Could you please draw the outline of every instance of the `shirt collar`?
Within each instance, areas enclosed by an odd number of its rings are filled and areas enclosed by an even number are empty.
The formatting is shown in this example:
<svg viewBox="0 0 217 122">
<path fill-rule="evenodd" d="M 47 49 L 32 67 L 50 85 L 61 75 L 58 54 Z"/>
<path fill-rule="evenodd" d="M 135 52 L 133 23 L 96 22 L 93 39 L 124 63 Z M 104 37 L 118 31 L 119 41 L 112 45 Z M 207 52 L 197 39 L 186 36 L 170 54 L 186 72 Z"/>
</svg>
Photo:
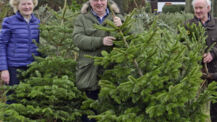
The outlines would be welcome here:
<svg viewBox="0 0 217 122">
<path fill-rule="evenodd" d="M 26 21 L 22 15 L 21 15 L 19 11 L 18 12 L 17 10 L 16 15 L 20 20 L 25 20 Z M 32 22 L 37 20 L 33 14 L 32 13 L 29 21 L 30 22 Z"/>
<path fill-rule="evenodd" d="M 97 13 L 92 10 L 94 9 L 91 9 L 92 14 L 96 17 L 99 23 L 102 24 L 104 20 L 108 15 L 110 12 L 108 8 L 107 7 L 105 15 L 102 17 L 100 17 L 96 14 Z"/>
</svg>

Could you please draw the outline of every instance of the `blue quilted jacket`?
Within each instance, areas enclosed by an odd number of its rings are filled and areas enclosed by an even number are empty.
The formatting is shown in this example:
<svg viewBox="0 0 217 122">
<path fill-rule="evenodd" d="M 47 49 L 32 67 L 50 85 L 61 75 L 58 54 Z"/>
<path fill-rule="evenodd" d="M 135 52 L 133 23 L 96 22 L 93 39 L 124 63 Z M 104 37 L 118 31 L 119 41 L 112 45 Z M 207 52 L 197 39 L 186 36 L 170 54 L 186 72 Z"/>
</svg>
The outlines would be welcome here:
<svg viewBox="0 0 217 122">
<path fill-rule="evenodd" d="M 4 18 L 4 19 L 2 23 L 2 27 L 0 35 L 0 71 L 9 69 L 7 68 L 10 67 L 17 67 L 26 66 L 34 61 L 33 55 L 38 56 L 39 54 L 37 51 L 37 47 L 34 42 L 33 40 L 35 40 L 38 44 L 39 42 L 39 29 L 38 29 L 40 21 L 32 14 L 31 17 L 30 22 L 28 23 L 24 20 L 23 16 L 18 12 L 16 14 L 9 17 Z"/>
</svg>

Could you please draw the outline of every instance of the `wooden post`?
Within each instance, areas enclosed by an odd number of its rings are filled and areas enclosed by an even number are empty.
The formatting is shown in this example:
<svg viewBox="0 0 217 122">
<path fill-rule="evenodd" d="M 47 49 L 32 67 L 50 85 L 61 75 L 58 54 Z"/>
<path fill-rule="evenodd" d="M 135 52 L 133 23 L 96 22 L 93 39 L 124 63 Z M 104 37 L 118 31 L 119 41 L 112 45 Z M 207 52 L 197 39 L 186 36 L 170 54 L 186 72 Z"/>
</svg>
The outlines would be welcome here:
<svg viewBox="0 0 217 122">
<path fill-rule="evenodd" d="M 217 17 L 217 1 L 216 0 L 212 0 L 212 7 L 211 12 L 214 17 Z"/>
</svg>

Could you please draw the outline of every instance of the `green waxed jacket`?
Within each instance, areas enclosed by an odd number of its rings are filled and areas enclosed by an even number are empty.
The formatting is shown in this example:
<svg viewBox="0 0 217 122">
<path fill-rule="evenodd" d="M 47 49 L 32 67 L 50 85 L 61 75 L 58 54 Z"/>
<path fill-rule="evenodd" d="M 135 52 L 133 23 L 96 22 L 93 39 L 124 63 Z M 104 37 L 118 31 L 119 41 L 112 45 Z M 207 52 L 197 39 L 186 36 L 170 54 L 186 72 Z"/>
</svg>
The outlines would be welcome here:
<svg viewBox="0 0 217 122">
<path fill-rule="evenodd" d="M 105 36 L 109 36 L 111 35 L 107 32 L 100 30 L 96 29 L 93 24 L 100 24 L 95 16 L 92 14 L 89 2 L 86 2 L 83 6 L 81 10 L 81 13 L 77 18 L 74 24 L 74 28 L 73 37 L 75 45 L 79 48 L 79 53 L 76 70 L 76 84 L 79 89 L 91 91 L 99 89 L 98 83 L 99 79 L 98 78 L 99 66 L 95 65 L 93 59 L 87 57 L 87 55 L 92 56 L 101 56 L 101 51 L 104 50 L 111 50 L 111 47 L 107 47 L 103 45 L 103 39 Z M 116 14 L 118 16 L 122 18 L 120 14 L 119 10 L 117 6 L 113 1 L 109 1 L 112 7 L 111 7 Z M 113 19 L 111 11 L 109 14 L 101 25 L 103 26 L 107 26 L 106 22 L 104 21 L 108 19 L 112 21 Z"/>
</svg>

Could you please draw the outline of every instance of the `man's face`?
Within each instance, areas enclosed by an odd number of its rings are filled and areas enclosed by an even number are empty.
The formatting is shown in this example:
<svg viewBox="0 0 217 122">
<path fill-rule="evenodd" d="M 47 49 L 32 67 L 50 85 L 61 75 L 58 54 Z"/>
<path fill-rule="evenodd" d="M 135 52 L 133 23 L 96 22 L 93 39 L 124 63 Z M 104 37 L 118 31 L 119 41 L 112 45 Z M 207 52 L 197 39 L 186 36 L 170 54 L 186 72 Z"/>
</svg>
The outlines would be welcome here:
<svg viewBox="0 0 217 122">
<path fill-rule="evenodd" d="M 99 16 L 103 16 L 105 14 L 107 6 L 107 0 L 90 0 L 90 4 L 94 12 Z"/>
<path fill-rule="evenodd" d="M 210 6 L 208 6 L 207 2 L 204 0 L 197 0 L 194 5 L 194 13 L 197 18 L 203 20 L 207 18 L 208 18 L 208 14 L 210 10 Z"/>
</svg>

